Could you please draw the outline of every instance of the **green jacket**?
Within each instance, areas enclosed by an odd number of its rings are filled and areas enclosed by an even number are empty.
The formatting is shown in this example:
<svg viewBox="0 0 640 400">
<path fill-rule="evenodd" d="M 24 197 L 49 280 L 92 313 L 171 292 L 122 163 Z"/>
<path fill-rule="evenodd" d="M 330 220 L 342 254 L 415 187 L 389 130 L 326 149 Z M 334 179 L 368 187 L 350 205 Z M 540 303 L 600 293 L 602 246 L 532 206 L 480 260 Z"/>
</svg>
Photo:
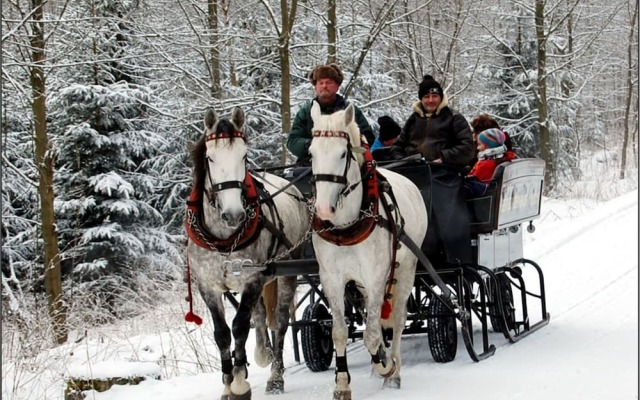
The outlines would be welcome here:
<svg viewBox="0 0 640 400">
<path fill-rule="evenodd" d="M 292 128 L 287 141 L 287 147 L 291 153 L 300 159 L 308 158 L 308 149 L 311 144 L 313 123 L 311 116 L 311 108 L 314 100 L 317 101 L 317 97 L 312 100 L 304 104 L 298 111 L 293 121 Z M 358 107 L 354 105 L 355 117 L 355 121 L 359 127 L 361 133 L 366 137 L 367 141 L 370 145 L 375 141 L 376 137 L 366 118 Z M 326 106 L 321 105 L 321 114 L 330 114 L 345 109 L 350 103 L 340 95 L 338 95 L 335 102 Z"/>
</svg>

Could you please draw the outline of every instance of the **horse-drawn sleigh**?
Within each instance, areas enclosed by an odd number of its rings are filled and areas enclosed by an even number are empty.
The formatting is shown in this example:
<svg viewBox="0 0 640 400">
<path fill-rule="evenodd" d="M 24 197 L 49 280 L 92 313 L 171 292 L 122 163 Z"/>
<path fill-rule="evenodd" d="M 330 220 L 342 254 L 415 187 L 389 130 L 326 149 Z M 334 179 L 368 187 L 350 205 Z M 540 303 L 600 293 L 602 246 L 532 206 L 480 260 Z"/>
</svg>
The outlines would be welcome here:
<svg viewBox="0 0 640 400">
<path fill-rule="evenodd" d="M 311 147 L 312 167 L 289 168 L 283 172 L 289 183 L 264 171 L 246 171 L 246 148 L 242 131 L 242 112 L 236 109 L 230 122 L 210 113 L 205 120 L 206 131 L 198 152 L 194 151 L 194 176 L 199 184 L 199 193 L 192 194 L 187 224 L 190 240 L 188 255 L 202 295 L 213 315 L 216 340 L 221 352 L 225 388 L 222 399 L 250 399 L 244 348 L 251 314 L 257 333 L 256 361 L 262 365 L 274 360 L 267 393 L 284 391 L 282 346 L 292 279 L 309 287 L 295 307 L 304 307 L 301 320 L 291 322 L 296 360 L 300 360 L 298 348 L 301 344 L 306 364 L 313 372 L 329 369 L 335 354 L 336 382 L 334 399 L 351 399 L 345 347 L 348 339 L 363 338 L 375 371 L 385 378 L 384 386 L 400 387 L 400 341 L 403 334 L 426 333 L 432 356 L 439 363 L 455 359 L 459 329 L 466 348 L 474 362 L 495 354 L 490 329 L 513 343 L 548 323 L 543 273 L 536 263 L 523 257 L 522 227 L 539 216 L 545 163 L 534 159 L 519 159 L 499 165 L 486 196 L 465 201 L 459 193 L 445 205 L 436 201 L 438 189 L 457 186 L 441 179 L 441 169 L 419 158 L 379 165 L 362 145 L 351 107 L 328 116 L 313 108 L 314 138 Z M 238 310 L 231 329 L 237 346 L 232 353 L 230 332 L 224 321 L 220 301 L 225 291 Z M 282 292 L 277 305 L 266 305 L 267 294 L 259 295 L 264 284 L 276 279 L 290 289 Z M 272 346 L 265 329 L 265 312 L 278 310 L 280 324 Z M 463 215 L 469 235 L 445 235 L 456 215 Z M 437 211 L 447 209 L 448 218 L 437 217 Z M 251 235 L 258 237 L 258 246 L 249 240 Z M 239 293 L 240 302 L 227 293 Z"/>
</svg>

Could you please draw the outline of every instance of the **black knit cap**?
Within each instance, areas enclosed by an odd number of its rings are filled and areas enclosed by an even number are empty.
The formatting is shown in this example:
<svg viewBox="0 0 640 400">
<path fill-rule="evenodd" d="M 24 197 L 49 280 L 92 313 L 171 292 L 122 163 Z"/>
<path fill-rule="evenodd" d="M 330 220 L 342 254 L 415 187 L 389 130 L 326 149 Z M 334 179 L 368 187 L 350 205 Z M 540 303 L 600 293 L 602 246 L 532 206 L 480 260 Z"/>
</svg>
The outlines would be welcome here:
<svg viewBox="0 0 640 400">
<path fill-rule="evenodd" d="M 386 115 L 379 117 L 377 121 L 380 127 L 379 132 L 379 137 L 381 141 L 386 141 L 397 137 L 401 132 L 401 128 L 395 120 L 391 117 Z"/>
<path fill-rule="evenodd" d="M 425 75 L 422 81 L 419 86 L 419 90 L 418 94 L 420 100 L 429 93 L 433 93 L 438 94 L 442 99 L 443 95 L 443 90 L 439 83 L 430 75 Z"/>
</svg>

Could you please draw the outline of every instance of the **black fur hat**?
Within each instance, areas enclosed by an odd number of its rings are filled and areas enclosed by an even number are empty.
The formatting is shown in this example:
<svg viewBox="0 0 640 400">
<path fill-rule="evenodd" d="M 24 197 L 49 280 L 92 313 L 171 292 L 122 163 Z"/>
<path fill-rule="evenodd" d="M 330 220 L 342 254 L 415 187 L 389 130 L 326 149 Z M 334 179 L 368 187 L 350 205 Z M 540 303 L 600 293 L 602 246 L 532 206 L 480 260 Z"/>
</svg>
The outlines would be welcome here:
<svg viewBox="0 0 640 400">
<path fill-rule="evenodd" d="M 422 81 L 419 86 L 419 90 L 418 95 L 421 100 L 425 95 L 429 93 L 433 93 L 438 94 L 441 98 L 444 97 L 443 90 L 440 84 L 436 81 L 434 79 L 431 75 L 425 75 Z"/>
<path fill-rule="evenodd" d="M 401 128 L 395 120 L 391 117 L 386 115 L 379 117 L 377 121 L 380 127 L 379 132 L 379 137 L 381 141 L 386 141 L 397 137 L 401 132 Z"/>
</svg>

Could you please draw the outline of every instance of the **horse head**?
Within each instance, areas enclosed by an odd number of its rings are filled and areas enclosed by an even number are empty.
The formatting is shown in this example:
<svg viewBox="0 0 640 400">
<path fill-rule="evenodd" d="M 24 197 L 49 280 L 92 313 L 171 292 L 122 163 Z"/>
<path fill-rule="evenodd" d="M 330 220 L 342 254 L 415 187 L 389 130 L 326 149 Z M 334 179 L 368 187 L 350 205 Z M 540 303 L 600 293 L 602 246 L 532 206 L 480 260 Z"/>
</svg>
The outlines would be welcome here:
<svg viewBox="0 0 640 400">
<path fill-rule="evenodd" d="M 310 112 L 313 122 L 313 139 L 308 151 L 311 155 L 312 171 L 312 179 L 315 189 L 315 212 L 317 217 L 323 220 L 334 222 L 339 204 L 343 197 L 353 195 L 357 204 L 356 216 L 360 206 L 361 188 L 357 189 L 350 193 L 345 193 L 350 183 L 357 182 L 360 177 L 359 168 L 363 161 L 361 150 L 361 141 L 359 127 L 355 122 L 355 113 L 354 108 L 351 104 L 345 109 L 329 115 L 321 115 L 320 106 L 315 100 Z M 350 218 L 353 212 L 349 212 L 346 218 Z"/>
<path fill-rule="evenodd" d="M 219 118 L 214 109 L 207 109 L 204 120 L 204 141 L 205 145 L 204 160 L 206 175 L 203 184 L 203 188 L 210 205 L 218 209 L 222 221 L 230 228 L 237 228 L 245 221 L 247 214 L 243 197 L 243 191 L 246 174 L 246 162 L 248 149 L 245 136 L 242 130 L 245 121 L 244 112 L 237 107 L 232 110 L 231 119 Z"/>
</svg>

